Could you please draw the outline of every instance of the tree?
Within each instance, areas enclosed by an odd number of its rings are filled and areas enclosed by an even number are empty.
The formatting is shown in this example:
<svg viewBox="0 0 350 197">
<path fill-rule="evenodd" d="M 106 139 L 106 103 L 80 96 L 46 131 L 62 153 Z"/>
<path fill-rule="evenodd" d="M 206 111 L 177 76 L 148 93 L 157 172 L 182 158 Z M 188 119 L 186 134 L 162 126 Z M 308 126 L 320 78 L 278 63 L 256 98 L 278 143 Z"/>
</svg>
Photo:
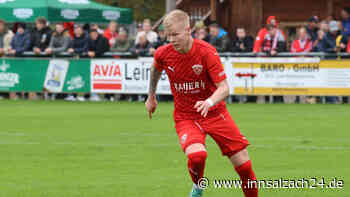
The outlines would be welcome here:
<svg viewBox="0 0 350 197">
<path fill-rule="evenodd" d="M 96 0 L 94 1 L 114 6 L 116 6 L 124 8 L 132 8 L 133 10 L 134 20 L 138 22 L 140 22 L 144 20 L 142 19 L 149 18 L 154 22 L 156 21 L 162 17 L 166 12 L 165 7 L 166 7 L 165 3 L 167 3 L 163 0 Z"/>
</svg>

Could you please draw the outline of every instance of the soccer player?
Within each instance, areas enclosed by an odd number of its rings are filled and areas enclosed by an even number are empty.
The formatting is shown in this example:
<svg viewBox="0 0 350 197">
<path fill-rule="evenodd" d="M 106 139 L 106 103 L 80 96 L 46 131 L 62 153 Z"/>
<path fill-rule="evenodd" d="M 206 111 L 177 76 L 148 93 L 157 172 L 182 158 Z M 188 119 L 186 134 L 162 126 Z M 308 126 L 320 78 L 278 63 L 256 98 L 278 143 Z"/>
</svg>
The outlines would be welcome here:
<svg viewBox="0 0 350 197">
<path fill-rule="evenodd" d="M 242 187 L 245 197 L 258 197 L 258 192 L 257 188 L 248 188 L 248 180 L 256 180 L 246 148 L 249 144 L 247 140 L 240 132 L 226 108 L 224 100 L 229 94 L 229 88 L 225 73 L 219 56 L 215 48 L 204 41 L 191 38 L 191 31 L 189 23 L 189 16 L 184 12 L 180 10 L 174 10 L 168 14 L 164 20 L 163 24 L 170 43 L 157 49 L 154 56 L 154 63 L 151 69 L 150 85 L 148 98 L 145 104 L 151 119 L 157 105 L 157 101 L 155 95 L 157 84 L 160 78 L 162 71 L 165 70 L 169 78 L 175 106 L 174 115 L 175 126 L 181 146 L 188 159 L 188 170 L 194 184 L 190 196 L 193 197 L 202 197 L 203 190 L 198 186 L 198 182 L 203 176 L 207 155 L 205 143 L 205 139 L 207 134 L 213 138 L 221 149 L 223 155 L 227 156 L 234 166 L 242 181 Z"/>
</svg>

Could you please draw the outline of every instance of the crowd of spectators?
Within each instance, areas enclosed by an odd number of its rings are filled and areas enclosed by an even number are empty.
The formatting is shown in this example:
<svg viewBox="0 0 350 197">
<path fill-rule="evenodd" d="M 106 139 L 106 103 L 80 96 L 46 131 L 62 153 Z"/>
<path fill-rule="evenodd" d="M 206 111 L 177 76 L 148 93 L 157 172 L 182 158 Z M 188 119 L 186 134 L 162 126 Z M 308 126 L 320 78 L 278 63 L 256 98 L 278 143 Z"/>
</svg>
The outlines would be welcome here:
<svg viewBox="0 0 350 197">
<path fill-rule="evenodd" d="M 38 18 L 35 23 L 35 27 L 31 29 L 22 23 L 16 23 L 11 31 L 4 20 L 0 20 L 0 55 L 15 56 L 20 56 L 25 52 L 31 52 L 36 55 L 55 55 L 65 52 L 71 55 L 87 56 L 92 58 L 102 56 L 106 52 L 129 52 L 140 56 L 153 55 L 156 49 L 161 46 L 168 43 L 162 24 L 154 31 L 152 28 L 152 23 L 150 19 L 145 19 L 142 24 L 138 24 L 136 35 L 129 35 L 127 28 L 120 26 L 116 21 L 111 21 L 105 30 L 101 29 L 98 24 L 88 24 L 82 25 L 71 23 L 57 23 L 50 27 L 45 18 Z M 297 28 L 295 35 L 287 35 L 279 26 L 279 22 L 275 16 L 268 17 L 266 23 L 262 29 L 260 29 L 255 39 L 242 27 L 238 27 L 235 31 L 235 35 L 231 37 L 227 31 L 214 22 L 205 27 L 204 22 L 198 22 L 195 26 L 193 34 L 194 38 L 203 40 L 214 46 L 218 52 L 225 52 L 244 53 L 251 52 L 255 53 L 264 52 L 272 56 L 282 52 L 290 52 L 294 53 L 307 52 L 346 52 L 350 53 L 350 44 L 349 40 L 350 32 L 350 9 L 343 9 L 341 13 L 341 20 L 336 20 L 331 16 L 321 21 L 316 15 L 307 20 L 306 25 Z"/>
</svg>

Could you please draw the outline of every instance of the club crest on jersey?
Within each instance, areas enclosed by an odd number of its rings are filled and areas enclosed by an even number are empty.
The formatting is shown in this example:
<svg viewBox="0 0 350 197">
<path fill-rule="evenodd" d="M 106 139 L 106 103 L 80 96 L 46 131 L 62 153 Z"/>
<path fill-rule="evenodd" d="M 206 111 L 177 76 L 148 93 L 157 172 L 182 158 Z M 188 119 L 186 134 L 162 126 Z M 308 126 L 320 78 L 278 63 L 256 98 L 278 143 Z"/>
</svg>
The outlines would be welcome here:
<svg viewBox="0 0 350 197">
<path fill-rule="evenodd" d="M 203 69 L 203 66 L 201 65 L 196 64 L 198 65 L 193 65 L 192 68 L 196 75 L 200 75 Z"/>
</svg>

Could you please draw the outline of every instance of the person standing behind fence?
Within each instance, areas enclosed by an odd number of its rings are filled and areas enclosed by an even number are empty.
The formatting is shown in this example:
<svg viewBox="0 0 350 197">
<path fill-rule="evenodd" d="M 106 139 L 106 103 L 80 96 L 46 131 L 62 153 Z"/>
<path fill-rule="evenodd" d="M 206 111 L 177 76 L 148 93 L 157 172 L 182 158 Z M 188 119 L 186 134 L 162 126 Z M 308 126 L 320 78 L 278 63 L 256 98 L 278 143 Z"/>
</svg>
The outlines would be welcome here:
<svg viewBox="0 0 350 197">
<path fill-rule="evenodd" d="M 117 33 L 118 27 L 118 23 L 114 21 L 111 21 L 109 24 L 108 28 L 104 31 L 104 35 L 105 39 L 106 37 L 109 43 L 110 47 L 114 46 L 115 43 L 117 38 L 118 38 L 118 31 Z"/>
<path fill-rule="evenodd" d="M 76 25 L 74 31 L 74 36 L 72 41 L 68 50 L 68 53 L 78 55 L 80 56 L 87 52 L 88 48 L 88 40 L 89 38 L 87 33 L 85 33 L 81 25 Z"/>
<path fill-rule="evenodd" d="M 255 53 L 261 52 L 261 47 L 263 43 L 265 37 L 268 33 L 267 26 L 270 25 L 274 26 L 275 27 L 281 32 L 282 32 L 282 35 L 286 41 L 286 36 L 284 34 L 278 27 L 278 21 L 276 17 L 274 16 L 269 16 L 267 20 L 266 26 L 264 28 L 260 29 L 257 36 L 254 44 L 253 51 Z"/>
<path fill-rule="evenodd" d="M 36 55 L 40 54 L 46 50 L 50 43 L 52 32 L 52 30 L 47 26 L 47 22 L 45 18 L 41 17 L 40 16 L 37 20 L 36 18 L 36 26 L 31 33 L 31 42 L 33 50 L 33 51 Z"/>
<path fill-rule="evenodd" d="M 317 37 L 318 25 L 319 21 L 318 16 L 312 16 L 308 21 L 308 23 L 306 27 L 306 29 L 310 38 L 313 42 L 318 39 L 317 38 L 318 36 Z"/>
<path fill-rule="evenodd" d="M 139 44 L 139 41 L 140 37 L 145 35 L 146 38 L 149 43 L 153 44 L 157 42 L 157 38 L 158 36 L 156 32 L 152 31 L 151 20 L 149 19 L 145 19 L 143 22 L 142 29 L 143 27 L 143 31 L 137 33 L 135 41 L 135 45 Z"/>
<path fill-rule="evenodd" d="M 18 23 L 17 31 L 11 42 L 11 48 L 7 50 L 9 55 L 19 56 L 23 54 L 23 52 L 28 51 L 30 48 L 30 35 L 28 31 L 26 29 L 26 25 L 22 23 L 20 23 L 19 25 Z"/>
<path fill-rule="evenodd" d="M 302 27 L 298 29 L 297 35 L 297 39 L 293 41 L 291 48 L 291 53 L 307 53 L 312 51 L 312 48 L 313 46 L 311 38 L 309 36 L 305 27 Z M 284 98 L 283 98 L 285 103 L 295 103 L 296 99 L 296 96 L 284 96 Z M 302 103 L 306 103 L 307 96 L 301 95 L 299 97 L 299 102 Z"/>
<path fill-rule="evenodd" d="M 240 27 L 241 28 L 237 28 L 236 32 L 236 36 L 233 40 L 232 43 L 231 47 L 232 45 L 231 51 L 234 52 L 242 53 L 243 52 L 252 52 L 253 48 L 253 45 L 254 41 L 252 37 L 251 36 L 247 36 L 246 32 L 244 28 Z"/>
<path fill-rule="evenodd" d="M 61 52 L 66 52 L 69 46 L 70 46 L 71 40 L 70 36 L 68 32 L 64 30 L 64 26 L 63 23 L 57 23 L 55 27 L 56 27 L 55 32 L 52 34 L 49 46 L 45 51 L 45 53 L 49 55 L 63 53 Z"/>
<path fill-rule="evenodd" d="M 130 50 L 135 54 L 141 56 L 153 55 L 153 53 L 151 53 L 150 49 L 153 47 L 151 43 L 147 40 L 146 35 L 144 32 L 141 32 L 139 35 L 139 42 L 134 44 L 136 45 Z"/>
<path fill-rule="evenodd" d="M 103 56 L 104 53 L 110 50 L 110 47 L 107 39 L 98 33 L 96 29 L 91 29 L 89 35 L 90 35 L 88 41 L 88 56 L 91 58 L 99 57 Z"/>
<path fill-rule="evenodd" d="M 278 54 L 280 52 L 285 52 L 286 50 L 286 41 L 284 36 L 283 35 L 282 31 L 279 30 L 279 29 L 272 25 L 267 25 L 267 28 L 268 32 L 263 39 L 263 43 L 262 46 L 261 51 L 266 53 L 269 55 L 274 56 Z"/>
<path fill-rule="evenodd" d="M 6 54 L 11 47 L 11 42 L 14 36 L 13 32 L 10 30 L 8 30 L 7 26 L 5 22 L 6 21 L 0 20 L 0 56 L 2 56 Z"/>
<path fill-rule="evenodd" d="M 220 26 L 218 24 L 214 23 L 209 26 L 209 30 L 210 34 L 209 33 L 210 40 L 209 38 L 209 43 L 216 48 L 217 52 L 223 52 L 227 51 L 227 49 L 229 45 L 229 39 L 227 35 L 221 35 L 223 36 L 219 37 L 220 30 Z"/>
<path fill-rule="evenodd" d="M 112 46 L 111 51 L 112 52 L 129 52 L 132 46 L 132 40 L 129 39 L 129 36 L 126 30 L 123 30 L 119 32 L 119 35 L 117 39 L 116 40 L 115 44 Z"/>
</svg>

